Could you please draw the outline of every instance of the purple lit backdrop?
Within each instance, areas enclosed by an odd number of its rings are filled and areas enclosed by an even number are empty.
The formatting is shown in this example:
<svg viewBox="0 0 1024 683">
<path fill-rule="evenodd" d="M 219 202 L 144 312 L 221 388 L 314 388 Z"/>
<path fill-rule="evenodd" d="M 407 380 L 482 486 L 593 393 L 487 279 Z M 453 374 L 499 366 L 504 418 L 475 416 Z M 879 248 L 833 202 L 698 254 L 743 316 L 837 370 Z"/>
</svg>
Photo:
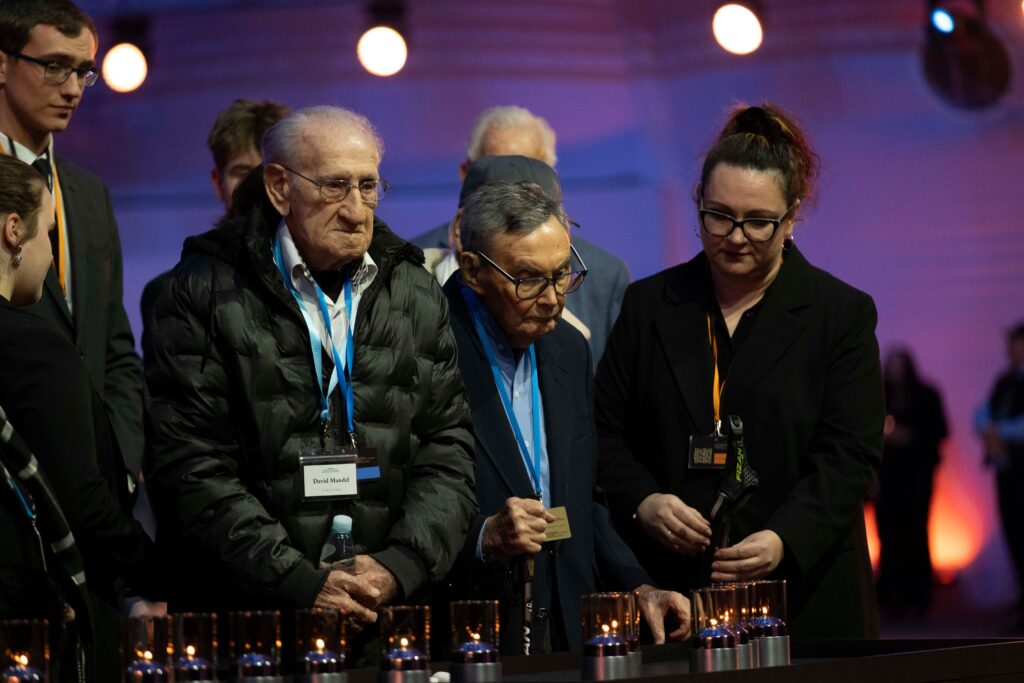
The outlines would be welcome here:
<svg viewBox="0 0 1024 683">
<path fill-rule="evenodd" d="M 943 390 L 952 429 L 938 486 L 949 507 L 979 521 L 981 555 L 961 576 L 977 602 L 1007 601 L 1014 590 L 994 511 L 990 475 L 982 469 L 969 418 L 1004 362 L 1003 332 L 1024 314 L 1024 241 L 1018 234 L 1024 207 L 1024 100 L 1019 75 L 1024 65 L 1024 18 L 1019 0 L 989 1 L 989 21 L 1010 49 L 1015 71 L 1010 90 L 994 108 L 976 114 L 953 110 L 930 93 L 919 68 L 925 5 L 917 0 L 767 0 L 767 42 L 758 53 L 741 59 L 720 52 L 710 35 L 711 1 L 550 0 L 491 3 L 464 0 L 410 1 L 411 59 L 404 72 L 386 81 L 365 74 L 354 60 L 354 43 L 364 24 L 360 3 L 318 2 L 302 10 L 272 2 L 261 8 L 194 9 L 196 2 L 168 0 L 147 3 L 98 0 L 80 3 L 102 21 L 117 7 L 163 7 L 152 18 L 150 79 L 138 92 L 119 96 L 101 85 L 92 90 L 58 148 L 104 177 L 114 194 L 125 254 L 125 301 L 138 334 L 137 299 L 146 280 L 176 263 L 183 237 L 207 229 L 220 211 L 207 181 L 211 161 L 203 143 L 214 116 L 235 97 L 273 98 L 297 107 L 327 102 L 363 111 L 377 124 L 387 146 L 382 172 L 395 186 L 379 213 L 401 234 L 412 235 L 446 220 L 455 208 L 457 173 L 469 126 L 481 109 L 498 104 L 520 104 L 546 117 L 559 134 L 559 167 L 570 213 L 584 225 L 584 235 L 623 257 L 637 278 L 690 257 L 697 250 L 690 193 L 702 153 L 732 102 L 771 99 L 802 118 L 825 161 L 818 202 L 806 211 L 796 239 L 811 261 L 874 296 L 880 313 L 878 336 L 884 348 L 898 341 L 913 347 L 923 372 Z"/>
</svg>

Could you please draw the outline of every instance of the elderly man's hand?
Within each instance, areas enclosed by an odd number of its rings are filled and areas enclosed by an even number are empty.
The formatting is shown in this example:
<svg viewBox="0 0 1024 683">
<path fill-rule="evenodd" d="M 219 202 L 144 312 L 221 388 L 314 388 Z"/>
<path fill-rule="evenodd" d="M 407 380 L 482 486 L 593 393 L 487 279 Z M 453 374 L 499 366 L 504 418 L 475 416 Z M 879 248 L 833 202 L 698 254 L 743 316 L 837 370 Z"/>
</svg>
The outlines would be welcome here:
<svg viewBox="0 0 1024 683">
<path fill-rule="evenodd" d="M 637 508 L 636 516 L 645 532 L 666 547 L 680 554 L 693 555 L 706 549 L 710 543 L 711 529 L 709 522 L 695 509 L 687 505 L 679 498 L 671 494 L 655 493 L 647 496 Z"/>
<path fill-rule="evenodd" d="M 335 609 L 359 622 L 373 623 L 377 620 L 376 606 L 381 597 L 381 591 L 373 585 L 367 576 L 354 576 L 344 571 L 336 570 L 330 572 L 324 585 L 314 603 L 314 608 Z"/>
<path fill-rule="evenodd" d="M 690 628 L 690 601 L 678 592 L 663 590 L 647 584 L 642 584 L 635 591 L 642 616 L 650 628 L 656 644 L 661 644 L 666 641 L 665 622 L 667 615 L 672 614 L 678 622 L 678 627 L 668 634 L 668 638 L 672 640 L 683 640 L 688 636 Z"/>
<path fill-rule="evenodd" d="M 780 564 L 784 554 L 783 540 L 772 530 L 763 530 L 752 534 L 733 546 L 718 549 L 715 553 L 712 568 L 711 581 L 716 582 L 742 581 L 764 577 L 771 573 Z"/>
<path fill-rule="evenodd" d="M 540 500 L 512 497 L 507 499 L 501 511 L 485 520 L 481 547 L 483 554 L 507 557 L 513 557 L 524 554 L 535 554 L 541 552 L 541 546 L 546 540 L 545 532 L 547 525 L 555 521 L 555 517 L 547 512 Z"/>
<path fill-rule="evenodd" d="M 355 576 L 364 580 L 379 591 L 379 595 L 370 606 L 375 610 L 394 601 L 398 594 L 398 586 L 396 578 L 390 571 L 369 555 L 356 555 Z"/>
</svg>

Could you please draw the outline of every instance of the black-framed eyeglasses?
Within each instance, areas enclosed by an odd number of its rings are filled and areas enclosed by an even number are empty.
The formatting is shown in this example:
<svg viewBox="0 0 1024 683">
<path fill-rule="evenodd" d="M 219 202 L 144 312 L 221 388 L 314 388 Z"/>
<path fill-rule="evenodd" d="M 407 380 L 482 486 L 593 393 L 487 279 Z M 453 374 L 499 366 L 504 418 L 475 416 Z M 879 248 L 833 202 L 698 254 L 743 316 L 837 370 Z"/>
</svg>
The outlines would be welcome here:
<svg viewBox="0 0 1024 683">
<path fill-rule="evenodd" d="M 282 164 L 277 164 L 287 171 L 317 186 L 321 199 L 327 202 L 341 202 L 347 197 L 354 185 L 345 179 L 328 179 L 320 181 L 310 178 Z M 369 204 L 377 204 L 387 193 L 390 187 L 389 183 L 381 179 L 363 179 L 356 186 L 363 202 Z"/>
<path fill-rule="evenodd" d="M 534 276 L 523 278 L 515 278 L 507 272 L 483 252 L 474 250 L 471 252 L 476 254 L 508 280 L 515 284 L 515 292 L 518 299 L 523 300 L 539 298 L 550 284 L 554 288 L 557 294 L 564 295 L 576 290 L 581 286 L 588 271 L 581 257 L 574 247 L 570 243 L 570 248 L 572 253 L 580 263 L 581 270 L 560 272 L 549 277 L 539 276 Z"/>
<path fill-rule="evenodd" d="M 3 50 L 6 54 L 44 67 L 44 79 L 55 85 L 62 85 L 67 81 L 72 73 L 76 74 L 80 83 L 85 87 L 93 86 L 97 81 L 99 72 L 94 65 L 75 68 L 65 63 L 57 61 L 46 61 L 17 52 Z"/>
<path fill-rule="evenodd" d="M 711 235 L 718 237 L 727 237 L 738 227 L 749 242 L 766 242 L 770 241 L 783 221 L 794 208 L 790 206 L 779 218 L 754 217 L 738 220 L 733 216 L 720 212 L 703 208 L 703 201 L 701 201 L 699 212 L 700 222 L 704 231 Z"/>
</svg>

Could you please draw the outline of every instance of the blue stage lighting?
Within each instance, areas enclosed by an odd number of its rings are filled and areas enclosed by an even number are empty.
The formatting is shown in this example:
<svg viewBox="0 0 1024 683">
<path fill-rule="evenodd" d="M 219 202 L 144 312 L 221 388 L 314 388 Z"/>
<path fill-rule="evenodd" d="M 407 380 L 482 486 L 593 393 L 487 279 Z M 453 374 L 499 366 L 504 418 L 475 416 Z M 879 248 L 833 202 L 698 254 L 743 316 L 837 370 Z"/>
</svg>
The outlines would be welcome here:
<svg viewBox="0 0 1024 683">
<path fill-rule="evenodd" d="M 952 33 L 955 27 L 954 19 L 950 13 L 943 9 L 935 9 L 931 15 L 932 24 L 935 29 L 943 33 Z"/>
</svg>

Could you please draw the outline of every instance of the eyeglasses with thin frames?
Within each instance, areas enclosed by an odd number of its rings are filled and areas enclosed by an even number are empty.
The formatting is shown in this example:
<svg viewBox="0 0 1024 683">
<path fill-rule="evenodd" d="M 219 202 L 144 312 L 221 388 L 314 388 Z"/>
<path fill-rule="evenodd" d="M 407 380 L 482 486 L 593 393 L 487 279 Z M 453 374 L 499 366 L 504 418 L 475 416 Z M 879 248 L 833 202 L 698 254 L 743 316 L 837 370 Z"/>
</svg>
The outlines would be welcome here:
<svg viewBox="0 0 1024 683">
<path fill-rule="evenodd" d="M 94 65 L 75 68 L 67 64 L 57 61 L 46 61 L 17 52 L 3 50 L 6 54 L 31 63 L 44 67 L 44 78 L 49 82 L 55 85 L 63 85 L 70 77 L 72 73 L 76 74 L 80 83 L 85 87 L 90 87 L 97 82 L 99 72 Z"/>
<path fill-rule="evenodd" d="M 700 222 L 703 230 L 712 236 L 726 238 L 738 227 L 749 242 L 768 242 L 773 238 L 778 228 L 794 207 L 789 207 L 779 218 L 755 217 L 739 220 L 729 214 L 704 208 L 703 200 L 701 200 L 699 211 Z"/>
<path fill-rule="evenodd" d="M 343 202 L 355 185 L 346 180 L 340 179 L 328 179 L 320 181 L 308 177 L 282 164 L 277 164 L 289 172 L 317 186 L 321 199 L 327 202 Z M 375 205 L 385 196 L 390 188 L 390 184 L 383 180 L 364 179 L 357 184 L 359 195 L 364 203 Z"/>
<path fill-rule="evenodd" d="M 515 285 L 515 292 L 518 299 L 523 300 L 534 299 L 540 297 L 549 285 L 553 286 L 557 294 L 564 295 L 576 290 L 581 286 L 588 271 L 584 262 L 575 248 L 570 244 L 571 252 L 580 263 L 581 271 L 565 271 L 548 277 L 540 276 L 534 276 L 523 278 L 515 278 L 507 272 L 483 252 L 475 250 L 471 252 L 476 254 L 508 280 Z"/>
</svg>

